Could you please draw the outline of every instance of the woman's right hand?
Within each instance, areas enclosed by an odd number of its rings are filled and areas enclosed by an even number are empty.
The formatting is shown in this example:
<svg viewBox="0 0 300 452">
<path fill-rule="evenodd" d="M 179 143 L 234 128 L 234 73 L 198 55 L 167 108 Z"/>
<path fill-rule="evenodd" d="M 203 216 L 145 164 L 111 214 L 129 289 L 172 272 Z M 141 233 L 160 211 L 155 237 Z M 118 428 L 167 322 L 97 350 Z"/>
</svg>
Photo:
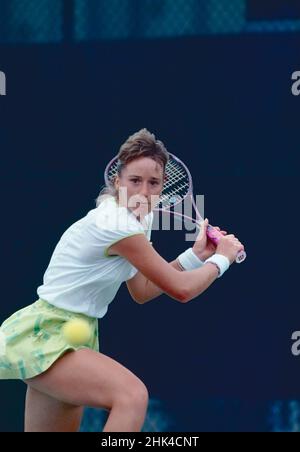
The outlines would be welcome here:
<svg viewBox="0 0 300 452">
<path fill-rule="evenodd" d="M 236 259 L 236 257 L 239 251 L 244 250 L 244 246 L 233 234 L 229 234 L 220 238 L 215 252 L 217 254 L 221 254 L 225 256 L 229 259 L 231 265 Z"/>
</svg>

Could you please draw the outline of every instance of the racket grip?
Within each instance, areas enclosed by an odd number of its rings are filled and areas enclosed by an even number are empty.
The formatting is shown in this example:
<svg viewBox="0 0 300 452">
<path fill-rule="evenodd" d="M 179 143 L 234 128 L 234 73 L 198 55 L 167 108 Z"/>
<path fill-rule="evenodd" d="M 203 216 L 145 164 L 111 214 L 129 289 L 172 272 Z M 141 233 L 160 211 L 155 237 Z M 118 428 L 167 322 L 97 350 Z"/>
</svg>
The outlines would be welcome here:
<svg viewBox="0 0 300 452">
<path fill-rule="evenodd" d="M 216 245 L 217 245 L 221 237 L 223 237 L 223 234 L 216 229 L 210 225 L 208 225 L 207 228 L 207 237 Z M 235 262 L 238 263 L 242 263 L 246 258 L 246 252 L 243 250 L 242 250 L 237 253 L 237 254 Z"/>
</svg>

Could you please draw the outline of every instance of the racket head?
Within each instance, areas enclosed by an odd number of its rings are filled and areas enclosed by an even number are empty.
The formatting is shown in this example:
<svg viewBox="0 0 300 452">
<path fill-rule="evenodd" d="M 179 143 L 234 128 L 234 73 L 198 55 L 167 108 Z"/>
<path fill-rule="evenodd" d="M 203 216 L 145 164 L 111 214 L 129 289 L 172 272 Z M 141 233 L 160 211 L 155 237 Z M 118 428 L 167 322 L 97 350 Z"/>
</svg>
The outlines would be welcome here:
<svg viewBox="0 0 300 452">
<path fill-rule="evenodd" d="M 177 157 L 169 152 L 169 160 L 165 168 L 165 180 L 162 191 L 156 204 L 154 209 L 163 210 L 168 210 L 180 203 L 189 195 L 192 195 L 193 186 L 191 174 L 185 164 Z M 104 176 L 106 186 L 108 187 L 114 185 L 114 180 L 118 173 L 118 158 L 114 157 L 108 164 L 105 169 Z"/>
</svg>

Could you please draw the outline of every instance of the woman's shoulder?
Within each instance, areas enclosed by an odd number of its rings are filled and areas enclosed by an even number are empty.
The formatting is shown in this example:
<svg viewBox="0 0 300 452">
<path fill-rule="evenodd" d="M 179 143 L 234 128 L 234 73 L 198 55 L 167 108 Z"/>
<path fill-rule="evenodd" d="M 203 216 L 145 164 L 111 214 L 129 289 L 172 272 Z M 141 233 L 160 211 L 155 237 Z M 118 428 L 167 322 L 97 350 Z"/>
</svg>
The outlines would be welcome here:
<svg viewBox="0 0 300 452">
<path fill-rule="evenodd" d="M 106 230 L 118 232 L 122 231 L 124 232 L 128 231 L 129 233 L 138 231 L 143 232 L 143 226 L 139 222 L 135 216 L 126 207 L 120 206 L 115 199 L 111 196 L 104 199 L 94 210 L 89 213 L 92 219 L 95 226 L 101 230 Z"/>
</svg>

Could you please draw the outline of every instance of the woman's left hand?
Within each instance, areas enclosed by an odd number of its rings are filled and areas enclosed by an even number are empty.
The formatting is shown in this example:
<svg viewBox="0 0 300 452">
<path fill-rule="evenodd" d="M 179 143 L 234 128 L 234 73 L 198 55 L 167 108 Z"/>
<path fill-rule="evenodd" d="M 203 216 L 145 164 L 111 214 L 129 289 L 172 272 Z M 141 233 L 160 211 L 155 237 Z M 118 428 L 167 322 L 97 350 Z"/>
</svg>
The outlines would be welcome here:
<svg viewBox="0 0 300 452">
<path fill-rule="evenodd" d="M 195 242 L 193 247 L 193 251 L 201 261 L 204 261 L 210 257 L 214 254 L 215 254 L 216 246 L 212 241 L 208 239 L 206 232 L 208 224 L 209 224 L 208 219 L 205 219 L 201 226 L 201 230 Z M 227 232 L 222 230 L 217 226 L 212 226 L 219 231 L 224 235 L 228 234 L 227 233 Z"/>
</svg>

